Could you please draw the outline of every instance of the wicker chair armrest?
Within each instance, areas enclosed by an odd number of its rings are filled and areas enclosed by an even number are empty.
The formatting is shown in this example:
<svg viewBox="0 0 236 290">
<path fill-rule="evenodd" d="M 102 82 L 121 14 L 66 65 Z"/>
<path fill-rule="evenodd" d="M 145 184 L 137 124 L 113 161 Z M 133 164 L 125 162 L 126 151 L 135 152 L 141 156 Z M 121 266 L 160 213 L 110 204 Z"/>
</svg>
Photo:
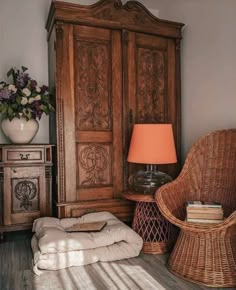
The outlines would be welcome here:
<svg viewBox="0 0 236 290">
<path fill-rule="evenodd" d="M 155 196 L 156 201 L 160 209 L 164 216 L 167 215 L 168 217 L 172 216 L 178 218 L 176 219 L 184 220 L 186 213 L 186 202 L 188 199 L 187 197 L 190 190 L 188 183 L 184 180 L 180 178 L 177 178 L 177 179 L 169 183 L 164 185 L 157 190 Z"/>
<path fill-rule="evenodd" d="M 236 227 L 236 211 L 234 211 L 231 215 L 222 222 L 217 224 L 200 224 L 189 223 L 185 221 L 177 221 L 176 225 L 180 227 L 181 229 L 186 230 L 193 231 L 204 234 L 216 232 L 230 232 L 232 227 L 232 230 L 235 231 Z"/>
<path fill-rule="evenodd" d="M 164 217 L 170 222 L 180 228 L 184 230 L 193 231 L 201 233 L 216 232 L 221 231 L 225 231 L 231 227 L 236 227 L 236 210 L 227 218 L 223 222 L 216 224 L 190 223 L 185 221 L 173 213 L 177 212 L 177 208 L 178 202 L 181 209 L 181 199 L 175 197 L 173 190 L 180 188 L 173 181 L 172 183 L 162 187 L 156 192 L 155 198 L 159 208 Z M 170 199 L 170 203 L 166 203 L 167 196 Z M 180 190 L 184 191 L 184 187 Z M 168 206 L 168 205 L 172 204 L 172 207 Z"/>
</svg>

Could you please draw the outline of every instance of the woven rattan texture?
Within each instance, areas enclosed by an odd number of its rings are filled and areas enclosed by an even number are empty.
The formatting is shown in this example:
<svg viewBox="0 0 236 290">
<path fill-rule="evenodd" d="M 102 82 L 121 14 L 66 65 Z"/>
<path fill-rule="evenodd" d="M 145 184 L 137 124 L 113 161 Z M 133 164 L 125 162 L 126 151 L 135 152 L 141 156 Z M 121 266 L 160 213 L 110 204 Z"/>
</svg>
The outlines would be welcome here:
<svg viewBox="0 0 236 290">
<path fill-rule="evenodd" d="M 137 203 L 134 216 L 132 228 L 142 237 L 144 241 L 144 245 L 142 250 L 144 253 L 148 253 L 155 254 L 164 253 L 168 251 L 171 244 L 172 238 L 172 230 L 171 232 L 172 225 L 163 217 L 158 208 L 155 201 L 149 202 L 143 201 Z"/>
<path fill-rule="evenodd" d="M 169 260 L 168 266 L 171 271 L 177 275 L 187 280 L 213 287 L 232 287 L 236 286 L 236 129 L 231 129 L 213 132 L 201 138 L 194 144 L 189 153 L 181 173 L 176 180 L 160 188 L 156 193 L 156 200 L 160 210 L 166 219 L 180 228 L 181 232 Z M 223 205 L 225 216 L 225 220 L 218 224 L 193 224 L 185 222 L 186 208 L 185 203 L 189 200 L 214 201 L 219 202 Z"/>
</svg>

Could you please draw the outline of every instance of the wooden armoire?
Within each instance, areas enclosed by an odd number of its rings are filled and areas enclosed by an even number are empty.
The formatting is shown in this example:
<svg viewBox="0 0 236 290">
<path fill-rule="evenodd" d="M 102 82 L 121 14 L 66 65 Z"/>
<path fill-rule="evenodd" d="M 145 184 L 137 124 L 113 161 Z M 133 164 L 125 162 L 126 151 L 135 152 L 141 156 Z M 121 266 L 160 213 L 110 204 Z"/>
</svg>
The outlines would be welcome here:
<svg viewBox="0 0 236 290">
<path fill-rule="evenodd" d="M 119 0 L 101 0 L 94 4 L 87 6 L 63 2 L 53 1 L 50 8 L 47 24 L 49 49 L 49 85 L 55 96 L 56 114 L 50 120 L 51 142 L 56 144 L 56 162 L 54 196 L 57 206 L 59 217 L 73 217 L 94 211 L 108 210 L 124 221 L 130 220 L 134 206 L 122 198 L 122 193 L 127 190 L 127 177 L 142 166 L 127 163 L 127 156 L 132 128 L 134 123 L 173 123 L 173 128 L 178 158 L 180 162 L 180 135 L 181 123 L 180 100 L 180 51 L 181 29 L 183 24 L 159 19 L 152 15 L 140 2 L 130 1 L 124 4 Z M 179 173 L 179 163 L 162 167 L 162 169 L 174 177 Z"/>
</svg>

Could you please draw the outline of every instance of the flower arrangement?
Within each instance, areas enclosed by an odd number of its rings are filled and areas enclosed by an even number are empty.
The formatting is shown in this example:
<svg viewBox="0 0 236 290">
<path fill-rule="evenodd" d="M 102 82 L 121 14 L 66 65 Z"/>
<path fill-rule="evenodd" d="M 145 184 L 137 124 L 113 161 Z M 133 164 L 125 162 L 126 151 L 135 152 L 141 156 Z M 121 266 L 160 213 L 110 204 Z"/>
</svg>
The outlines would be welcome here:
<svg viewBox="0 0 236 290">
<path fill-rule="evenodd" d="M 0 113 L 4 114 L 5 118 L 11 120 L 16 117 L 17 118 L 23 117 L 27 120 L 34 119 L 38 119 L 40 120 L 43 113 L 47 115 L 51 112 L 55 110 L 53 106 L 50 102 L 50 97 L 48 87 L 44 85 L 43 86 L 39 86 L 36 80 L 32 79 L 26 71 L 28 70 L 27 68 L 22 66 L 20 70 L 18 69 L 12 68 L 8 71 L 7 76 L 8 77 L 12 76 L 13 82 L 12 84 L 8 84 L 4 81 L 0 81 Z"/>
</svg>

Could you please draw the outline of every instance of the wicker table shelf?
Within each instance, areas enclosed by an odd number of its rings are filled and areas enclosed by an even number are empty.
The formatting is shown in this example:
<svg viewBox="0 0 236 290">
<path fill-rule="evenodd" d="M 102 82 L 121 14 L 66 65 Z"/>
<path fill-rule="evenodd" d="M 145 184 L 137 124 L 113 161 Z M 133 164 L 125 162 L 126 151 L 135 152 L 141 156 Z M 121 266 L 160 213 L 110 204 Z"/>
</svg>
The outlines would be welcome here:
<svg viewBox="0 0 236 290">
<path fill-rule="evenodd" d="M 164 218 L 160 212 L 156 203 L 153 195 L 149 194 L 141 194 L 130 191 L 123 195 L 124 198 L 136 202 L 136 206 L 132 226 L 133 230 L 137 232 L 143 239 L 144 243 L 142 251 L 145 253 L 154 254 L 160 254 L 164 253 L 168 251 L 172 243 L 171 236 L 171 232 L 172 225 Z"/>
</svg>

